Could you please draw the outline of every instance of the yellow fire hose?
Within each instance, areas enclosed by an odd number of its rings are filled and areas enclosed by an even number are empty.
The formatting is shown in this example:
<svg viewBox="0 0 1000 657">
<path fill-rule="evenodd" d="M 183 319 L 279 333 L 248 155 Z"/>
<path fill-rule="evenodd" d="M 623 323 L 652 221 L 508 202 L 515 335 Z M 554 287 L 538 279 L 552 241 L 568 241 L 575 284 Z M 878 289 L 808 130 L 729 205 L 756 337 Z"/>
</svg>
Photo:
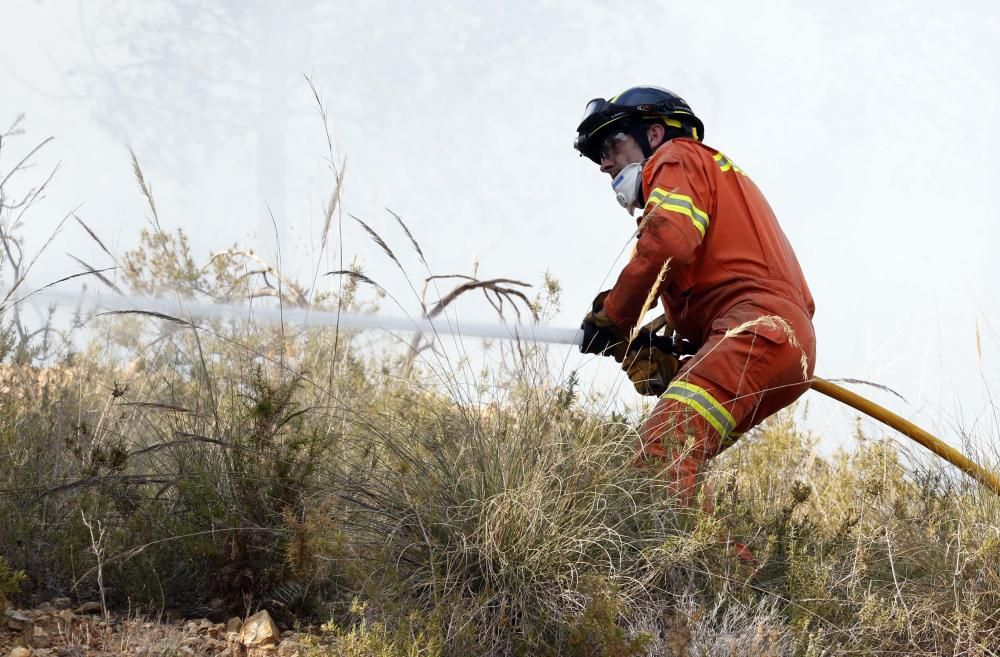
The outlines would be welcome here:
<svg viewBox="0 0 1000 657">
<path fill-rule="evenodd" d="M 1000 478 L 994 473 L 984 468 L 931 434 L 905 419 L 877 404 L 851 391 L 821 378 L 813 378 L 811 385 L 812 389 L 849 406 L 894 429 L 914 440 L 929 450 L 957 467 L 981 483 L 1000 495 Z"/>
</svg>

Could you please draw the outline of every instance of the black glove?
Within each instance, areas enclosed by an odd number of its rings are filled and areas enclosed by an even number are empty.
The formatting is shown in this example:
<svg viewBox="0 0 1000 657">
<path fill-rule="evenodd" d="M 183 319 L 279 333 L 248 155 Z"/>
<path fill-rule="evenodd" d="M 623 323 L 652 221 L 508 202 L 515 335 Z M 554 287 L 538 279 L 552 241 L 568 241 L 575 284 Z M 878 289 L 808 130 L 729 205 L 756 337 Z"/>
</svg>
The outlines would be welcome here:
<svg viewBox="0 0 1000 657">
<path fill-rule="evenodd" d="M 581 352 L 615 357 L 616 361 L 621 362 L 624 355 L 625 338 L 615 324 L 602 310 L 604 301 L 609 291 L 603 291 L 594 299 L 591 312 L 586 315 L 581 325 L 583 339 L 580 348 Z"/>
<path fill-rule="evenodd" d="M 678 334 L 675 333 L 672 342 L 672 352 L 679 357 L 694 355 L 698 350 L 698 345 L 692 341 L 682 337 Z"/>
</svg>

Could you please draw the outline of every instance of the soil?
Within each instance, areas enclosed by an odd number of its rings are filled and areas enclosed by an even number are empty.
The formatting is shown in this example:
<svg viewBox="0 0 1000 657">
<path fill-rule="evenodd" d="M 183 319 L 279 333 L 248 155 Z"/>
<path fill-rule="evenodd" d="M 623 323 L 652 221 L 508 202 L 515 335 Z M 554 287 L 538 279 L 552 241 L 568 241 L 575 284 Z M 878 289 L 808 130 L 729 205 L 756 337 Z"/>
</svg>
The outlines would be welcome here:
<svg viewBox="0 0 1000 657">
<path fill-rule="evenodd" d="M 156 656 L 197 657 L 209 655 L 223 657 L 305 657 L 309 646 L 314 655 L 323 638 L 312 627 L 300 632 L 285 630 L 278 637 L 253 645 L 253 638 L 241 633 L 243 619 L 233 618 L 226 623 L 218 623 L 205 619 L 164 620 L 111 614 L 105 616 L 99 602 L 71 605 L 68 598 L 57 598 L 30 609 L 5 609 L 0 630 L 0 657 L 39 657 Z"/>
</svg>

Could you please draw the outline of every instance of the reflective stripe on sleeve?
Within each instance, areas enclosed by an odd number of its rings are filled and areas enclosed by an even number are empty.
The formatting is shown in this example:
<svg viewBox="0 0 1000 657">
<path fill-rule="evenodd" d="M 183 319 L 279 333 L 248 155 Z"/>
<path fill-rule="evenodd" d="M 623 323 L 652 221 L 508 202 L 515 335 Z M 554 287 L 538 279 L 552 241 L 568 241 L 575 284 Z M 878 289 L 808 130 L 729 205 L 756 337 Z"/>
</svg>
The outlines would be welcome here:
<svg viewBox="0 0 1000 657">
<path fill-rule="evenodd" d="M 703 238 L 709 223 L 709 216 L 695 205 L 689 196 L 673 193 L 658 187 L 651 192 L 646 205 L 646 212 L 659 208 L 685 215 L 690 219 Z"/>
<path fill-rule="evenodd" d="M 742 170 L 721 153 L 718 152 L 712 157 L 719 166 L 722 172 L 732 170 L 740 174 L 746 175 Z"/>
<path fill-rule="evenodd" d="M 735 428 L 736 422 L 734 418 L 714 397 L 701 387 L 682 381 L 674 381 L 667 389 L 661 398 L 672 399 L 690 406 L 712 425 L 723 439 Z"/>
</svg>

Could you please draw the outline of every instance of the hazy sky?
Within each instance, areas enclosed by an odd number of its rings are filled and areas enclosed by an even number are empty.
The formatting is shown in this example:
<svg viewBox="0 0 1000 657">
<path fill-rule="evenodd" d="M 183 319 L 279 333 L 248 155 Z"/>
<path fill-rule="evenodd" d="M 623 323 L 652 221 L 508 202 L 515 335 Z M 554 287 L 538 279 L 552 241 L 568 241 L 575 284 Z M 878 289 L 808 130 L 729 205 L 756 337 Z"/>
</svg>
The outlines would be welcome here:
<svg viewBox="0 0 1000 657">
<path fill-rule="evenodd" d="M 634 224 L 615 202 L 605 175 L 571 149 L 575 128 L 586 101 L 638 84 L 664 85 L 685 97 L 706 124 L 706 140 L 739 164 L 764 191 L 795 248 L 817 300 L 818 375 L 873 379 L 901 392 L 908 404 L 879 393 L 872 396 L 931 428 L 952 431 L 957 424 L 998 435 L 987 393 L 1000 382 L 1000 305 L 994 261 L 1000 242 L 995 156 L 1000 150 L 1000 5 L 969 1 L 947 12 L 932 2 L 747 3 L 506 2 L 257 2 L 0 0 L 0 123 L 26 112 L 29 139 L 55 135 L 41 162 L 63 161 L 49 196 L 24 230 L 28 240 L 38 246 L 61 215 L 82 202 L 81 216 L 120 253 L 136 244 L 147 214 L 130 172 L 128 146 L 133 146 L 153 186 L 165 227 L 183 227 L 200 257 L 237 242 L 273 254 L 274 238 L 263 209 L 268 201 L 279 223 L 283 262 L 294 275 L 311 278 L 324 202 L 331 187 L 323 129 L 303 74 L 309 75 L 323 94 L 338 155 L 348 156 L 344 208 L 374 225 L 420 278 L 422 270 L 384 206 L 404 216 L 436 272 L 469 272 L 475 258 L 483 276 L 511 276 L 538 284 L 546 269 L 563 283 L 563 311 L 554 323 L 575 325 L 595 293 L 612 282 Z M 345 253 L 361 257 L 365 271 L 405 299 L 406 282 L 351 221 L 344 225 Z M 55 241 L 43 277 L 75 270 L 66 251 L 104 265 L 96 248 L 72 225 Z M 814 398 L 810 424 L 837 433 L 852 414 Z M 567 365 L 608 381 L 619 375 L 588 357 L 569 353 Z"/>
</svg>

